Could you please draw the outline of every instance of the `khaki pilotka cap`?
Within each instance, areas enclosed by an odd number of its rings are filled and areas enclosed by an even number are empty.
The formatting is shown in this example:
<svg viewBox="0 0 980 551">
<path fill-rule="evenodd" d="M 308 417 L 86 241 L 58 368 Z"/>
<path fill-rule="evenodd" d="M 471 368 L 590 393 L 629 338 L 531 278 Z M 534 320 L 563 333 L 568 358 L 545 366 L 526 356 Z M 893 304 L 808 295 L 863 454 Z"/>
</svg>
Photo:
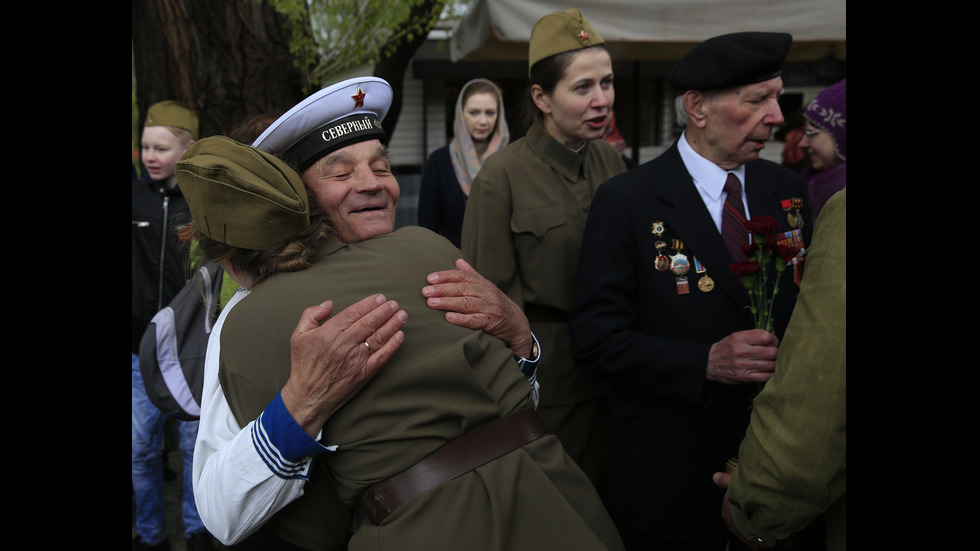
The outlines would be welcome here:
<svg viewBox="0 0 980 551">
<path fill-rule="evenodd" d="M 529 78 L 531 68 L 538 62 L 545 58 L 566 52 L 597 45 L 604 44 L 604 40 L 578 8 L 564 11 L 556 12 L 543 16 L 533 27 L 529 41 Z"/>
<path fill-rule="evenodd" d="M 176 101 L 169 100 L 154 104 L 149 108 L 146 117 L 144 127 L 155 126 L 171 126 L 181 128 L 190 132 L 194 140 L 198 139 L 199 125 L 198 116 L 195 111 L 186 105 Z"/>
<path fill-rule="evenodd" d="M 298 173 L 273 155 L 223 136 L 213 136 L 195 142 L 176 164 L 177 181 L 189 206 L 193 220 L 199 230 L 213 240 L 235 247 L 253 250 L 265 250 L 294 238 L 310 225 L 310 211 L 307 193 Z"/>
</svg>

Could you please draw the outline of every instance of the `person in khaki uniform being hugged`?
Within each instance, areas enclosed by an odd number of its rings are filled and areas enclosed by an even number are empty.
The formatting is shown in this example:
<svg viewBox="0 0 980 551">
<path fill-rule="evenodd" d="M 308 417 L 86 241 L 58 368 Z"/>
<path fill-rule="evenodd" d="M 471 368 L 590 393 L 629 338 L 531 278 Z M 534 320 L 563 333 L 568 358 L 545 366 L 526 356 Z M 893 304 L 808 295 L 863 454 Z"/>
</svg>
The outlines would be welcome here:
<svg viewBox="0 0 980 551">
<path fill-rule="evenodd" d="M 195 489 L 203 518 L 218 538 L 233 549 L 347 549 L 351 531 L 351 502 L 364 487 L 412 465 L 422 447 L 430 450 L 478 425 L 474 409 L 493 397 L 500 416 L 524 404 L 534 385 L 534 362 L 528 359 L 535 341 L 520 310 L 496 288 L 491 288 L 517 313 L 498 317 L 490 284 L 466 268 L 452 269 L 452 259 L 430 262 L 441 251 L 458 259 L 458 250 L 426 230 L 407 228 L 391 234 L 398 186 L 389 169 L 383 145 L 387 140 L 380 123 L 391 102 L 391 87 L 380 78 L 362 77 L 337 83 L 309 97 L 281 117 L 254 144 L 288 161 L 290 172 L 274 159 L 247 163 L 252 169 L 273 162 L 270 178 L 298 171 L 304 198 L 292 191 L 292 208 L 305 199 L 331 223 L 337 238 L 306 249 L 331 266 L 360 258 L 360 269 L 341 269 L 311 286 L 293 285 L 292 277 L 306 278 L 322 267 L 271 277 L 250 293 L 240 289 L 215 325 L 210 339 L 202 407 L 202 425 L 195 457 Z M 569 513 L 562 500 L 572 503 L 588 527 L 562 513 L 555 517 L 573 527 L 569 533 L 587 545 L 616 549 L 618 537 L 588 480 L 563 453 L 541 452 L 536 446 L 555 447 L 553 436 L 532 441 L 535 462 L 545 461 L 543 472 L 567 498 L 539 488 L 542 472 L 507 473 L 507 479 L 468 503 L 489 499 L 500 508 L 480 515 L 480 523 L 495 519 L 508 534 L 486 539 L 519 548 L 541 542 L 527 523 L 558 510 Z M 441 533 L 427 522 L 418 524 L 417 539 L 392 528 L 397 519 L 445 488 L 445 484 L 413 499 L 403 491 L 371 494 L 398 497 L 371 507 L 371 518 L 360 513 L 361 536 L 377 525 L 379 537 L 431 546 Z M 424 377 L 434 369 L 449 369 L 449 377 L 406 384 L 420 391 L 362 400 L 350 397 L 376 387 L 366 381 L 390 372 Z M 433 507 L 442 528 L 480 535 L 470 518 L 449 522 L 450 514 L 469 515 L 471 509 Z M 288 290 L 268 308 L 257 307 L 278 277 L 288 277 Z M 228 153 L 212 156 L 201 155 L 201 173 L 217 179 Z M 244 226 L 260 236 L 289 223 L 289 208 L 283 217 Z M 412 317 L 414 332 L 406 330 L 404 351 L 398 330 L 406 321 L 396 304 L 376 292 L 391 293 Z M 505 371 L 486 382 L 488 374 L 503 342 Z M 335 437 L 327 428 L 317 437 L 326 419 L 357 430 Z M 445 347 L 453 347 L 452 330 L 471 336 L 467 345 L 447 354 Z M 392 242 L 395 253 L 379 258 L 361 254 Z M 500 446 L 501 441 L 478 433 L 466 439 Z M 507 465 L 525 455 L 511 453 L 492 464 Z M 220 219 L 212 217 L 205 225 L 223 235 Z M 412 337 L 430 330 L 438 331 L 434 342 Z M 513 521 L 508 515 L 530 508 L 534 513 Z M 468 466 L 455 481 L 473 480 Z M 241 328 L 250 321 L 261 326 L 253 333 Z M 475 308 L 456 308 L 457 301 L 474 302 Z M 458 393 L 468 389 L 474 394 L 460 403 Z M 488 390 L 480 390 L 469 377 L 478 377 Z M 456 283 L 481 292 L 457 292 Z M 455 327 L 446 321 L 483 331 L 479 333 Z M 539 512 L 543 496 L 554 502 Z M 196 222 L 203 220 L 190 200 Z M 400 478 L 381 487 L 401 486 Z M 527 489 L 531 500 L 516 497 Z M 507 430 L 503 434 L 541 434 Z M 451 534 L 446 541 L 466 543 Z M 353 423 L 347 415 L 367 417 Z M 301 308 L 330 298 L 321 306 Z M 181 169 L 181 179 L 195 178 Z M 385 518 L 380 508 L 395 512 Z"/>
<path fill-rule="evenodd" d="M 617 150 L 602 139 L 611 115 L 615 96 L 611 58 L 599 33 L 577 8 L 545 15 L 534 25 L 529 42 L 529 66 L 530 88 L 525 109 L 534 119 L 526 135 L 487 159 L 473 183 L 463 222 L 462 250 L 475 269 L 501 289 L 523 309 L 545 352 L 538 365 L 538 379 L 541 385 L 538 411 L 546 427 L 557 435 L 570 454 L 602 493 L 605 465 L 608 389 L 601 380 L 578 369 L 572 357 L 567 324 L 582 234 L 593 195 L 601 183 L 627 169 Z"/>
<path fill-rule="evenodd" d="M 617 533 L 590 481 L 536 419 L 529 381 L 515 368 L 513 351 L 502 341 L 482 331 L 448 324 L 441 313 L 428 307 L 418 287 L 435 270 L 452 266 L 459 252 L 444 239 L 420 227 L 408 227 L 359 242 L 341 240 L 346 229 L 319 212 L 311 215 L 310 200 L 299 174 L 272 155 L 222 136 L 199 141 L 178 164 L 178 176 L 185 190 L 201 249 L 210 260 L 218 261 L 250 292 L 222 317 L 219 348 L 209 348 L 208 361 L 218 358 L 217 378 L 222 396 L 239 426 L 269 414 L 291 415 L 305 453 L 316 454 L 329 471 L 313 472 L 303 494 L 269 521 L 284 540 L 301 549 L 332 548 L 337 542 L 324 540 L 322 515 L 337 497 L 361 515 L 346 549 L 432 549 L 443 545 L 472 550 L 623 549 Z M 348 307 L 378 287 L 409 317 L 400 338 L 389 323 L 366 335 L 352 353 L 368 356 L 394 336 L 399 343 L 383 368 L 355 396 L 329 410 L 311 409 L 299 396 L 290 367 L 290 333 L 308 305 L 329 295 L 337 307 Z M 356 185 L 396 186 L 382 145 L 386 140 L 377 115 L 360 114 L 328 123 L 335 144 L 322 160 L 324 187 L 333 191 Z"/>
</svg>

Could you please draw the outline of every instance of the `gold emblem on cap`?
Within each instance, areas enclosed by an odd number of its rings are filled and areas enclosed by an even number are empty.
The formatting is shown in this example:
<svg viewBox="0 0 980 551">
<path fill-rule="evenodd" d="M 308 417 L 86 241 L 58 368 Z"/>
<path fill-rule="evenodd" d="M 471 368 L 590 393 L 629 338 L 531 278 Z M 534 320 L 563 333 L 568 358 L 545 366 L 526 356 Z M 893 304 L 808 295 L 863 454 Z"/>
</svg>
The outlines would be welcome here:
<svg viewBox="0 0 980 551">
<path fill-rule="evenodd" d="M 587 40 L 589 35 L 588 35 L 587 31 L 583 29 L 578 36 L 579 36 L 579 39 L 583 42 Z"/>
<path fill-rule="evenodd" d="M 358 87 L 357 94 L 351 96 L 355 103 L 354 108 L 362 107 L 364 103 L 364 99 L 366 94 Z"/>
</svg>

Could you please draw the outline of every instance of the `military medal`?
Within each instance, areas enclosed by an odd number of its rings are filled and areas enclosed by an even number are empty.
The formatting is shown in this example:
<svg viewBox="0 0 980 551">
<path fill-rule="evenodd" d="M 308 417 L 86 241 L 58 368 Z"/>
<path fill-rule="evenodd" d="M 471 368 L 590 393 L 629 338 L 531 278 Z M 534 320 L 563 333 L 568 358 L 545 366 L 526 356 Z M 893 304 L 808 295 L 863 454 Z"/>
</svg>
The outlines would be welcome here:
<svg viewBox="0 0 980 551">
<path fill-rule="evenodd" d="M 802 198 L 792 198 L 781 201 L 781 205 L 784 211 L 787 212 L 787 221 L 790 226 L 794 228 L 802 228 L 804 224 L 803 218 L 800 212 L 802 205 Z"/>
<path fill-rule="evenodd" d="M 658 271 L 666 271 L 669 267 L 669 259 L 662 253 L 666 248 L 667 244 L 663 241 L 657 241 L 655 245 L 659 253 L 655 260 L 655 266 Z"/>
<path fill-rule="evenodd" d="M 786 199 L 781 201 L 781 206 L 783 210 L 787 213 L 787 222 L 790 226 L 795 228 L 796 224 L 795 215 L 791 212 L 793 200 L 791 199 Z"/>
<path fill-rule="evenodd" d="M 714 282 L 712 278 L 707 275 L 705 266 L 695 257 L 694 260 L 695 269 L 696 273 L 703 274 L 701 278 L 699 279 L 697 284 L 699 289 L 703 292 L 710 292 L 714 287 Z"/>
<path fill-rule="evenodd" d="M 690 265 L 687 256 L 682 253 L 684 246 L 683 242 L 675 239 L 672 244 L 676 254 L 670 256 L 670 271 L 675 274 L 678 294 L 689 294 L 689 285 L 686 275 L 690 269 Z"/>
<path fill-rule="evenodd" d="M 798 286 L 801 281 L 803 268 L 803 263 L 806 253 L 806 249 L 801 230 L 795 229 L 776 236 L 776 240 L 777 244 L 791 247 L 799 249 L 798 254 L 787 263 L 793 266 L 794 281 Z"/>
<path fill-rule="evenodd" d="M 802 198 L 794 198 L 793 201 L 794 206 L 796 215 L 796 228 L 803 228 L 804 222 L 801 212 L 802 204 Z"/>
<path fill-rule="evenodd" d="M 662 236 L 663 232 L 665 231 L 665 227 L 663 221 L 659 221 L 653 223 L 651 227 L 651 233 L 658 236 Z"/>
</svg>

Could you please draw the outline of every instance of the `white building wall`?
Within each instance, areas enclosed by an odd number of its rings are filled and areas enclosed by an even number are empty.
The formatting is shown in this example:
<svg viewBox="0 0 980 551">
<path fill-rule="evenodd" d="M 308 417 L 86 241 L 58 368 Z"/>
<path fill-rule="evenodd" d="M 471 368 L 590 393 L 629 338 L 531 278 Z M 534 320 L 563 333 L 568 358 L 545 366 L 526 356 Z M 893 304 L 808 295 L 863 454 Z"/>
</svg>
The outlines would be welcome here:
<svg viewBox="0 0 980 551">
<path fill-rule="evenodd" d="M 447 121 L 446 108 L 444 104 L 444 98 L 445 80 L 439 79 L 430 79 L 428 86 L 430 91 L 425 99 L 427 112 L 428 123 L 426 137 L 426 159 L 435 150 L 448 143 L 451 135 L 446 133 Z"/>
<path fill-rule="evenodd" d="M 391 164 L 396 167 L 411 165 L 421 165 L 424 161 L 424 153 L 421 137 L 424 133 L 425 115 L 422 107 L 423 97 L 423 80 L 414 78 L 410 67 L 406 72 L 402 83 L 391 85 L 400 87 L 402 91 L 402 107 L 395 130 L 389 142 L 389 151 L 391 158 Z"/>
<path fill-rule="evenodd" d="M 424 108 L 425 96 L 424 80 L 416 78 L 410 65 L 400 86 L 402 91 L 402 109 L 393 134 L 390 138 L 388 146 L 391 163 L 400 187 L 400 196 L 397 207 L 395 225 L 399 227 L 417 224 L 418 193 L 421 182 L 421 169 L 428 155 L 426 140 L 422 138 L 432 131 L 432 127 L 437 125 L 432 116 L 431 109 Z"/>
</svg>

